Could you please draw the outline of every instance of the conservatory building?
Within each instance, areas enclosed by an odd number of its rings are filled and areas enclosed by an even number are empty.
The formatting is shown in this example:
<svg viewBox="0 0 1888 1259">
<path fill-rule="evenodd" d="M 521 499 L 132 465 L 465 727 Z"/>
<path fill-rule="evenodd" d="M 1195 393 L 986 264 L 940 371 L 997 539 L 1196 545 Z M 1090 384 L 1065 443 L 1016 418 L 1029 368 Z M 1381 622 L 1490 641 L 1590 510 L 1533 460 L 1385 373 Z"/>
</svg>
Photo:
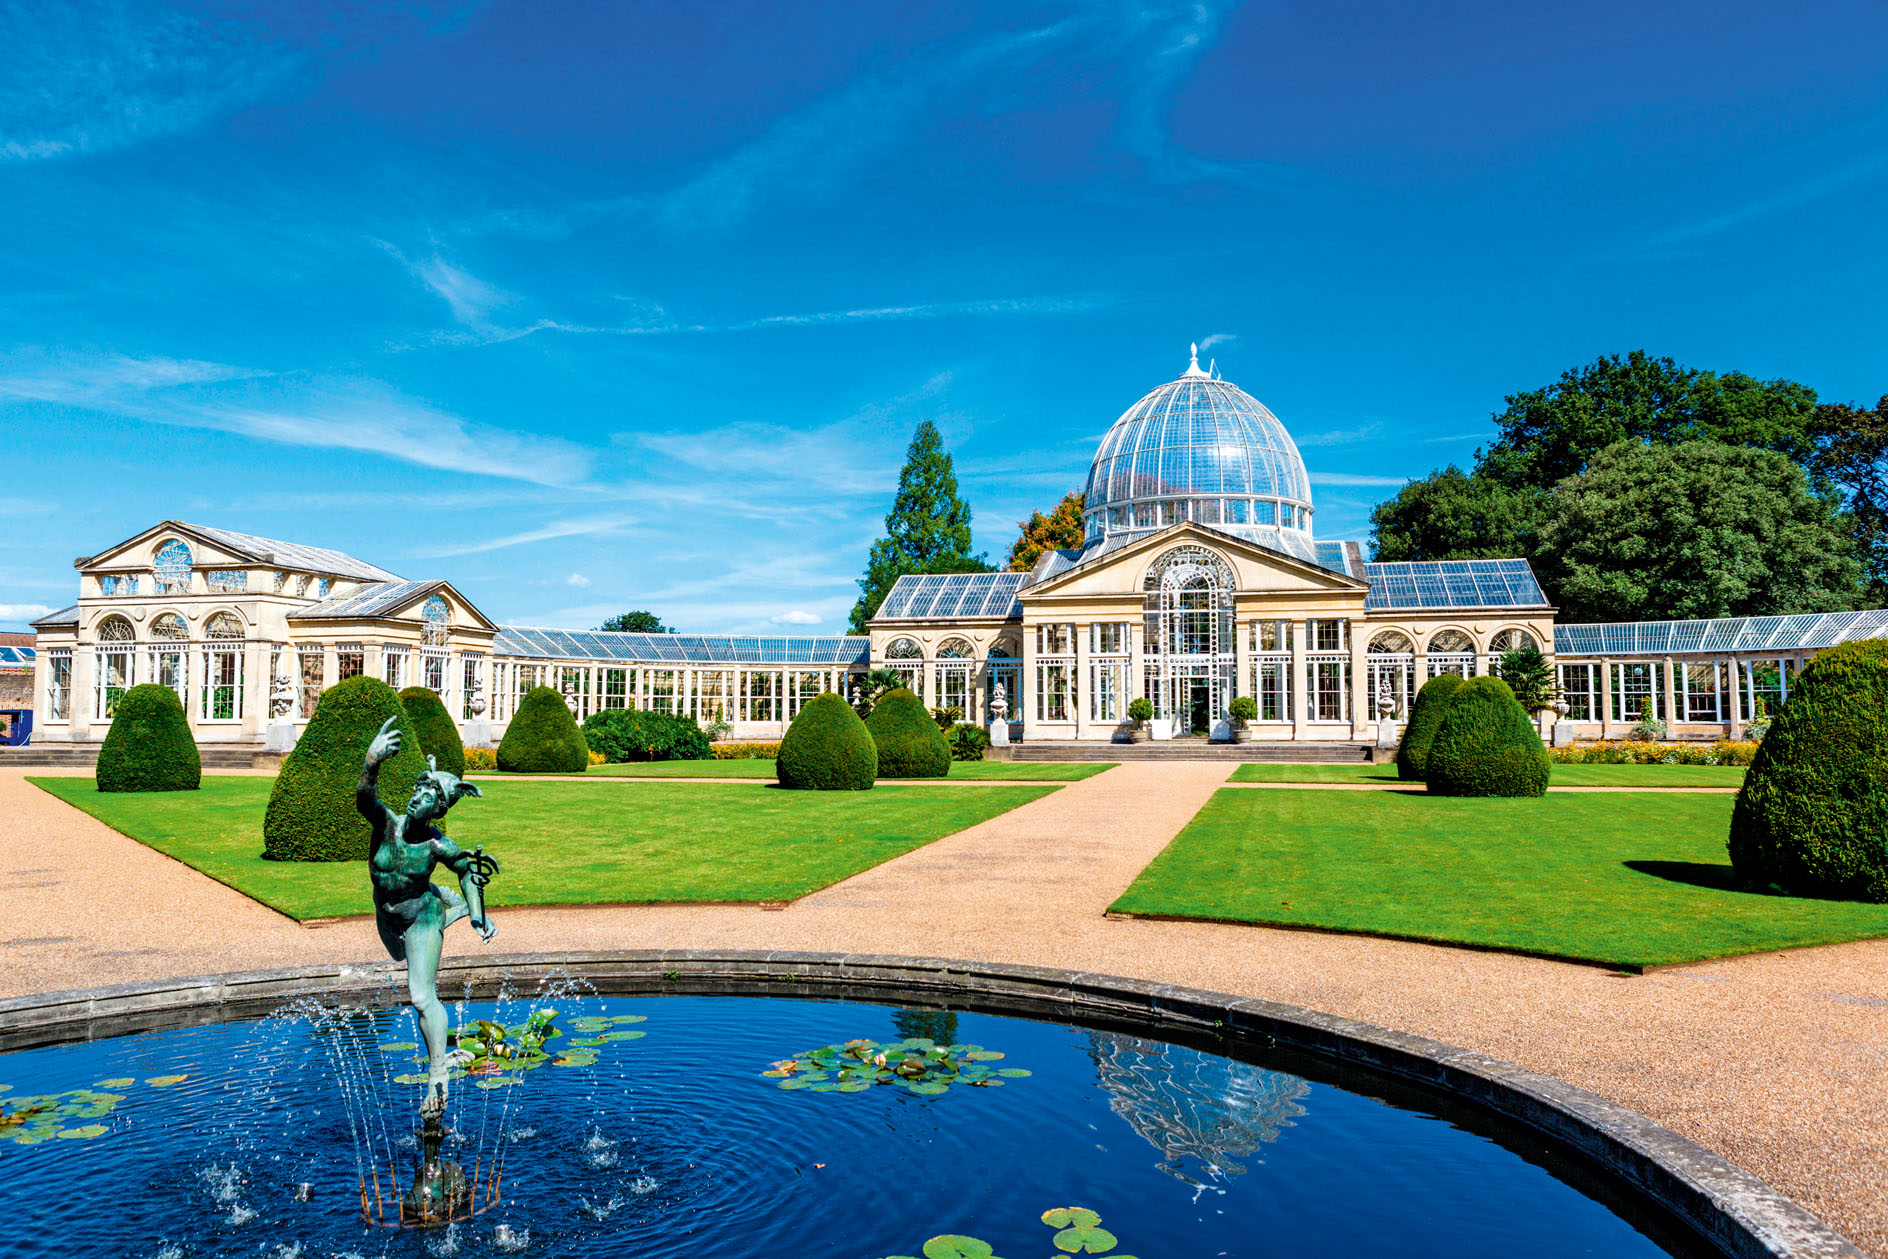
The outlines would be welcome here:
<svg viewBox="0 0 1888 1259">
<path fill-rule="evenodd" d="M 860 637 L 805 637 L 612 633 L 495 624 L 446 579 L 410 580 L 341 552 L 170 520 L 79 561 L 76 604 L 35 622 L 35 743 L 98 743 L 108 730 L 119 694 L 147 681 L 175 688 L 200 743 L 262 744 L 267 727 L 306 723 L 326 686 L 362 674 L 437 691 L 471 743 L 499 737 L 525 691 L 554 686 L 578 716 L 629 707 L 687 715 L 739 738 L 777 739 L 807 700 L 831 690 L 849 695 L 868 670 L 893 670 L 931 707 L 983 725 L 1003 718 L 1014 740 L 1089 741 L 1125 738 L 1131 701 L 1149 700 L 1154 738 L 1226 738 L 1233 698 L 1253 699 L 1257 741 L 1375 743 L 1382 723 L 1401 723 L 1421 683 L 1442 673 L 1487 674 L 1506 650 L 1534 644 L 1556 668 L 1567 706 L 1561 737 L 1612 737 L 1653 716 L 1679 737 L 1722 738 L 1785 701 L 1793 674 L 1820 650 L 1849 639 L 1888 636 L 1888 611 L 1608 625 L 1560 625 L 1525 560 L 1371 563 L 1357 542 L 1317 540 L 1307 468 L 1283 424 L 1251 395 L 1197 365 L 1198 359 L 1127 409 L 1105 434 L 1088 474 L 1082 545 L 1044 553 L 1029 572 L 903 576 Z"/>
</svg>

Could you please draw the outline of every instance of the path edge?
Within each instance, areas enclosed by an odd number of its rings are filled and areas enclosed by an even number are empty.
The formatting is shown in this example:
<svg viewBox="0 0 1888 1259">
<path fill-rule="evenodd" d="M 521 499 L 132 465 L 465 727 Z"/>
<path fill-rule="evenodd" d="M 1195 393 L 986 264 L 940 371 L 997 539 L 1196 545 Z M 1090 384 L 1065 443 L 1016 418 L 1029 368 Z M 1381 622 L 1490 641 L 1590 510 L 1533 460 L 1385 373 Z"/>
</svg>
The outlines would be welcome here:
<svg viewBox="0 0 1888 1259">
<path fill-rule="evenodd" d="M 1281 1003 L 1101 974 L 947 959 L 797 951 L 625 950 L 452 957 L 441 962 L 441 988 L 464 988 L 477 997 L 562 976 L 582 977 L 604 994 L 819 996 L 841 993 L 859 999 L 911 998 L 1043 1016 L 1075 1023 L 1113 1018 L 1268 1048 L 1287 1047 L 1342 1065 L 1436 1089 L 1530 1129 L 1547 1142 L 1649 1197 L 1718 1253 L 1737 1259 L 1867 1259 L 1866 1254 L 1800 1205 L 1724 1158 L 1614 1102 L 1514 1064 L 1415 1035 Z M 397 998 L 403 985 L 392 961 L 232 973 L 0 999 L 0 1052 L 78 1040 L 88 1040 L 267 1012 L 289 997 L 314 993 Z"/>
</svg>

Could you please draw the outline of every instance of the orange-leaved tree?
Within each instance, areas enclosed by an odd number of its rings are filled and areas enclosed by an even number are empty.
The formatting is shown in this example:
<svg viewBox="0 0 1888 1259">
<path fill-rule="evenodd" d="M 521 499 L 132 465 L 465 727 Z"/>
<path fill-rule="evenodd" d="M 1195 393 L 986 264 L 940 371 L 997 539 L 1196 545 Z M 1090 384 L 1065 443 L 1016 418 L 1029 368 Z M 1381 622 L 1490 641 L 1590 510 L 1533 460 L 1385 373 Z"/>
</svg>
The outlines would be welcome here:
<svg viewBox="0 0 1888 1259">
<path fill-rule="evenodd" d="M 1008 566 L 1011 571 L 1029 571 L 1043 552 L 1053 549 L 1071 549 L 1081 547 L 1083 537 L 1084 491 L 1075 491 L 1066 495 L 1048 516 L 1034 511 L 1029 520 L 1018 524 L 1020 535 L 1010 549 Z"/>
</svg>

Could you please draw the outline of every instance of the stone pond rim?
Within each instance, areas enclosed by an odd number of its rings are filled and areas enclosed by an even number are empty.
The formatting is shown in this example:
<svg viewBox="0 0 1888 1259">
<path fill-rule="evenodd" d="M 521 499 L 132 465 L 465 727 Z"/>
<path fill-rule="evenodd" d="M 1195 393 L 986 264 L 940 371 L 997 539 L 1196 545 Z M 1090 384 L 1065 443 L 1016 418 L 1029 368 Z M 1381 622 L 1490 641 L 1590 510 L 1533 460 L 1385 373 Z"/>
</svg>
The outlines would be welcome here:
<svg viewBox="0 0 1888 1259">
<path fill-rule="evenodd" d="M 1542 1140 L 1556 1152 L 1650 1200 L 1695 1239 L 1720 1254 L 1745 1259 L 1867 1259 L 1864 1253 L 1799 1205 L 1727 1160 L 1622 1106 L 1547 1076 L 1433 1040 L 1299 1007 L 1160 983 L 1072 971 L 927 958 L 790 951 L 630 950 L 453 957 L 442 960 L 439 978 L 487 998 L 502 986 L 566 974 L 585 979 L 602 995 L 816 996 L 866 1001 L 908 1000 L 991 1013 L 1029 1015 L 1077 1024 L 1114 1023 L 1168 1036 L 1216 1040 L 1223 1051 L 1248 1047 L 1297 1053 L 1323 1063 L 1446 1096 Z M 265 1014 L 290 996 L 319 993 L 394 997 L 395 963 L 383 962 L 274 969 L 35 995 L 0 1001 L 0 1052 Z"/>
</svg>

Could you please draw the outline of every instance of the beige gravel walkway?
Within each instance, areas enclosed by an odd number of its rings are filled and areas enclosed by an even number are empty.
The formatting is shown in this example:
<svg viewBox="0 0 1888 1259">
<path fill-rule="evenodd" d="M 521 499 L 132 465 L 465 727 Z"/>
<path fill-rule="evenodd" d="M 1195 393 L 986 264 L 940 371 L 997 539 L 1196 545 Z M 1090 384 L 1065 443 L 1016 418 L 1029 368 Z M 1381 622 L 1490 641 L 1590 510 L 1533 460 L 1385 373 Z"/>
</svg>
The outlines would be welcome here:
<svg viewBox="0 0 1888 1259">
<path fill-rule="evenodd" d="M 1225 780 L 1230 763 L 1127 763 L 773 912 L 741 907 L 497 909 L 505 951 L 680 947 L 792 948 L 933 955 L 1100 971 L 1275 999 L 1419 1033 L 1523 1064 L 1621 1102 L 1738 1162 L 1801 1202 L 1878 1256 L 1888 1252 L 1888 942 L 1869 942 L 1724 961 L 1626 978 L 1588 967 L 1412 943 L 1251 927 L 1104 919 L 1103 910 Z M 377 957 L 379 947 L 366 920 L 305 929 L 125 838 L 24 783 L 21 770 L 0 770 L 1 996 L 205 972 Z M 468 953 L 481 947 L 470 931 L 455 931 L 448 950 Z"/>
</svg>

